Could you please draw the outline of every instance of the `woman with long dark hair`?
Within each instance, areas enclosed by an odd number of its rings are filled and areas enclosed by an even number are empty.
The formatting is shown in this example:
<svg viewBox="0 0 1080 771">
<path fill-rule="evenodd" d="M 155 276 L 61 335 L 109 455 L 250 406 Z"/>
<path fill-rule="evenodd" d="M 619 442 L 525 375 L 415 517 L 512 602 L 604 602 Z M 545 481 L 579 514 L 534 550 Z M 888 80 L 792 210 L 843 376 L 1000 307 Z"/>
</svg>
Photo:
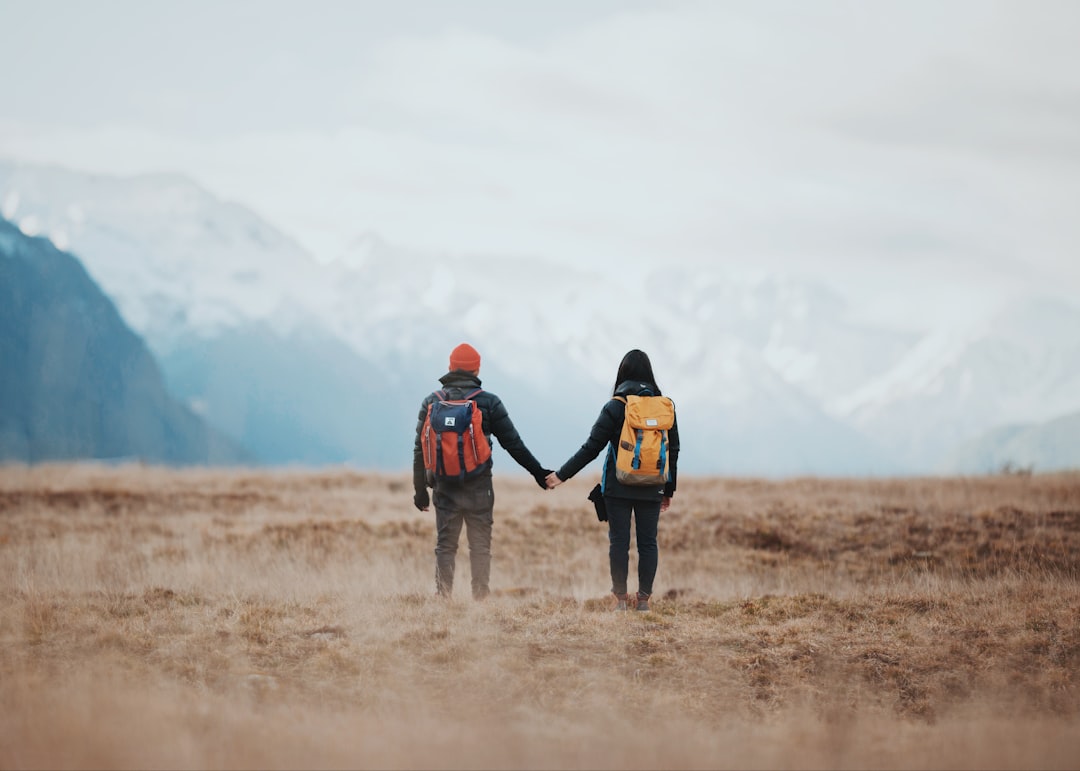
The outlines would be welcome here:
<svg viewBox="0 0 1080 771">
<path fill-rule="evenodd" d="M 666 433 L 666 472 L 644 484 L 638 484 L 616 472 L 616 459 L 629 397 L 662 397 L 649 358 L 642 350 L 634 349 L 625 354 L 619 366 L 611 398 L 603 407 L 584 444 L 562 467 L 547 477 L 548 487 L 552 489 L 575 475 L 606 448 L 601 490 L 608 520 L 610 572 L 617 610 L 626 610 L 630 607 L 648 612 L 658 560 L 657 532 L 660 513 L 667 510 L 676 487 L 679 440 L 673 405 L 667 400 L 671 424 Z M 638 591 L 632 599 L 627 589 L 631 519 L 635 522 L 638 557 Z"/>
</svg>

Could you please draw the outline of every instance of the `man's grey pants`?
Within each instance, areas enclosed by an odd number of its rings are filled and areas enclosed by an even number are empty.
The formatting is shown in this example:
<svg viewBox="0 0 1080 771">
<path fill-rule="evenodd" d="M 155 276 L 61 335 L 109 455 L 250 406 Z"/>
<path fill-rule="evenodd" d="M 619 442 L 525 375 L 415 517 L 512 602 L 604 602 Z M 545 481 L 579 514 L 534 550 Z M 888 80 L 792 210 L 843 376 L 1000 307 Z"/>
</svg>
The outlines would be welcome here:
<svg viewBox="0 0 1080 771">
<path fill-rule="evenodd" d="M 440 595 L 450 596 L 453 588 L 456 556 L 462 525 L 466 527 L 470 561 L 473 597 L 480 600 L 488 595 L 490 570 L 494 499 L 491 475 L 486 475 L 460 483 L 440 481 L 434 491 L 433 498 L 436 514 L 437 542 L 435 550 L 436 560 L 436 586 Z"/>
</svg>

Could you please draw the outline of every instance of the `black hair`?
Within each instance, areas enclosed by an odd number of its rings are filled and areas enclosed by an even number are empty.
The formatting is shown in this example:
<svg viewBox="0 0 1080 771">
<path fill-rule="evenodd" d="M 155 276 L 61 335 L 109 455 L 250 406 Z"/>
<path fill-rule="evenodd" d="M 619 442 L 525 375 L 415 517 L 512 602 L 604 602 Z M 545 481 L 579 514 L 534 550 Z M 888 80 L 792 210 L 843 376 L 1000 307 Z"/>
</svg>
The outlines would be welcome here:
<svg viewBox="0 0 1080 771">
<path fill-rule="evenodd" d="M 638 381 L 650 384 L 655 389 L 655 395 L 662 395 L 656 381 L 650 359 L 646 353 L 638 349 L 633 349 L 625 354 L 620 363 L 613 389 L 613 394 L 624 381 Z"/>
</svg>

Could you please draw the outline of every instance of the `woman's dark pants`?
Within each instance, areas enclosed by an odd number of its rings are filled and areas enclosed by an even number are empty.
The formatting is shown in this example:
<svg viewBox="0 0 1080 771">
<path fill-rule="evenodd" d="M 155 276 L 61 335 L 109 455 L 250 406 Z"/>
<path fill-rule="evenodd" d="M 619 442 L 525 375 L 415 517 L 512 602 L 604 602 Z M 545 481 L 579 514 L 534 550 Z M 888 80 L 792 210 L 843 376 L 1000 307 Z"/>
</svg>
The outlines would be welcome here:
<svg viewBox="0 0 1080 771">
<path fill-rule="evenodd" d="M 609 528 L 609 555 L 613 594 L 626 594 L 628 573 L 631 518 L 635 521 L 638 556 L 638 591 L 651 596 L 658 562 L 657 533 L 661 502 L 659 498 L 655 500 L 635 500 L 605 496 Z"/>
</svg>

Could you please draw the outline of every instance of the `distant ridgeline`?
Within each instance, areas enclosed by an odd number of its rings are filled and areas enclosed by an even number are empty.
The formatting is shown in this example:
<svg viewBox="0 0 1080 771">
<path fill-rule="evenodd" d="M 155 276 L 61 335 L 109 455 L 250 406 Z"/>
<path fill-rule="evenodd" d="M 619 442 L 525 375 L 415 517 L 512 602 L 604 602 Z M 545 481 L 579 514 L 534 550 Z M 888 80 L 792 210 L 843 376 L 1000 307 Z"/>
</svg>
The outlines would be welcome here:
<svg viewBox="0 0 1080 771">
<path fill-rule="evenodd" d="M 845 476 L 990 472 L 1018 468 L 1046 471 L 1080 466 L 1080 305 L 1073 297 L 1025 294 L 956 322 L 924 329 L 862 317 L 849 296 L 814 278 L 777 275 L 745 277 L 722 266 L 664 266 L 663 280 L 673 298 L 661 314 L 618 314 L 610 309 L 649 303 L 654 275 L 615 283 L 587 265 L 557 264 L 538 257 L 527 271 L 500 255 L 471 255 L 469 280 L 456 280 L 444 254 L 400 248 L 369 234 L 333 260 L 317 260 L 287 235 L 238 202 L 222 201 L 186 177 L 169 174 L 118 177 L 0 161 L 0 206 L 8 217 L 71 246 L 79 261 L 6 225 L 0 291 L 0 458 L 136 457 L 173 462 L 231 462 L 244 449 L 258 465 L 354 466 L 400 472 L 410 465 L 418 405 L 445 370 L 447 352 L 465 339 L 482 350 L 484 386 L 501 396 L 531 451 L 551 466 L 577 449 L 611 388 L 618 360 L 632 346 L 652 354 L 662 386 L 679 406 L 684 474 Z M 496 473 L 524 473 L 497 448 Z"/>
<path fill-rule="evenodd" d="M 199 417 L 167 395 L 158 366 L 142 340 L 123 321 L 110 299 L 101 291 L 75 257 L 56 248 L 48 239 L 27 237 L 11 222 L 0 218 L 0 461 L 34 462 L 71 459 L 128 459 L 170 464 L 221 464 L 247 461 L 247 453 L 235 443 L 208 427 Z"/>
</svg>

